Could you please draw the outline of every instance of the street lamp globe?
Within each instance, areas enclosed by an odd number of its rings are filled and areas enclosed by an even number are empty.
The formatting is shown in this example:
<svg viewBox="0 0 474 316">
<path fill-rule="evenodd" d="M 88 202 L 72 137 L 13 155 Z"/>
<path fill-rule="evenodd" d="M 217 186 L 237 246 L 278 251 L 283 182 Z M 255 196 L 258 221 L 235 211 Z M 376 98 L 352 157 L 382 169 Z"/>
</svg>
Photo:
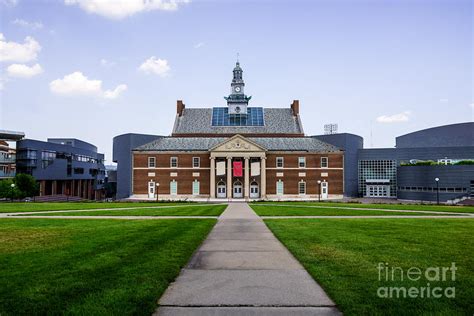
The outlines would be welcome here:
<svg viewBox="0 0 474 316">
<path fill-rule="evenodd" d="M 321 180 L 318 180 L 317 183 L 320 184 L 321 184 Z"/>
<path fill-rule="evenodd" d="M 435 180 L 437 183 L 440 179 L 437 177 L 436 179 L 435 177 Z"/>
<path fill-rule="evenodd" d="M 15 184 L 13 182 L 11 185 L 11 188 L 14 188 L 15 186 Z"/>
</svg>

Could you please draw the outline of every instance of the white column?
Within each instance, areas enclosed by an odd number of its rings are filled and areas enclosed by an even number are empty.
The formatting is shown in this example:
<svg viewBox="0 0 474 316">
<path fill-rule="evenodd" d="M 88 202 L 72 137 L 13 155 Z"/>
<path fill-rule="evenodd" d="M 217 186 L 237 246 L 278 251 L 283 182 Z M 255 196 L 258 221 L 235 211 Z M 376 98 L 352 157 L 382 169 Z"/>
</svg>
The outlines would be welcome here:
<svg viewBox="0 0 474 316">
<path fill-rule="evenodd" d="M 216 189 L 215 186 L 215 157 L 211 157 L 210 166 L 210 196 L 211 198 L 215 198 Z"/>
<path fill-rule="evenodd" d="M 245 162 L 244 179 L 244 198 L 249 198 L 250 185 L 249 180 L 249 157 L 244 157 Z"/>
<path fill-rule="evenodd" d="M 262 157 L 261 160 L 261 186 L 260 190 L 261 194 L 260 198 L 265 199 L 266 197 L 266 157 Z"/>
<path fill-rule="evenodd" d="M 227 157 L 227 196 L 228 198 L 232 198 L 232 157 Z"/>
</svg>

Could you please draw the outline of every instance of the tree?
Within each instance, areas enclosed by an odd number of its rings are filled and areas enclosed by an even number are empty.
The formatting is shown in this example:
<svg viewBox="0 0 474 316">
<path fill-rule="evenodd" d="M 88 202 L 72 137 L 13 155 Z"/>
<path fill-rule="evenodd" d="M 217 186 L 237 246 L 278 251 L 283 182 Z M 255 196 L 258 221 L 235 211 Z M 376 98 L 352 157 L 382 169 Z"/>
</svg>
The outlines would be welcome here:
<svg viewBox="0 0 474 316">
<path fill-rule="evenodd" d="M 20 191 L 14 182 L 13 179 L 5 179 L 0 181 L 0 198 L 4 198 L 13 199 L 19 198 L 21 196 L 21 192 Z"/>
<path fill-rule="evenodd" d="M 19 192 L 19 198 L 32 197 L 38 195 L 39 191 L 39 187 L 36 181 L 33 176 L 26 174 L 17 174 L 14 178 L 14 182 Z"/>
</svg>

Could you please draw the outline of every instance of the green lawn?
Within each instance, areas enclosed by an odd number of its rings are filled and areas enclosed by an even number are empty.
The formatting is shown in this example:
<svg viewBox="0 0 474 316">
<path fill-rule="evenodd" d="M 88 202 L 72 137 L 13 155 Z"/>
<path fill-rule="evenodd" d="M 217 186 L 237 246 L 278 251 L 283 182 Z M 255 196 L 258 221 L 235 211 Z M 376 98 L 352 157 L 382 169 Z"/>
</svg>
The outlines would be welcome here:
<svg viewBox="0 0 474 316">
<path fill-rule="evenodd" d="M 282 205 L 275 206 L 273 205 L 250 204 L 251 208 L 260 216 L 360 216 L 368 216 L 372 215 L 381 216 L 408 215 L 424 216 L 431 215 L 435 216 L 444 214 L 419 213 L 411 212 L 394 212 L 370 210 L 359 209 L 355 210 L 351 209 L 308 207 L 294 207 Z"/>
<path fill-rule="evenodd" d="M 187 203 L 181 202 L 141 202 L 47 202 L 43 203 L 25 202 L 0 202 L 0 213 L 15 212 L 49 211 L 50 210 L 68 210 L 91 209 L 114 208 L 142 207 L 176 205 L 186 205 Z M 190 206 L 194 203 L 188 203 Z"/>
<path fill-rule="evenodd" d="M 162 208 L 138 208 L 130 210 L 119 210 L 97 211 L 60 212 L 50 213 L 38 213 L 38 215 L 57 216 L 100 216 L 104 215 L 121 216 L 218 216 L 226 209 L 227 205 L 218 204 L 220 205 L 206 204 L 208 205 L 181 205 L 173 207 L 173 206 Z"/>
<path fill-rule="evenodd" d="M 474 311 L 474 220 L 468 219 L 310 219 L 296 219 L 278 220 L 266 219 L 265 223 L 305 267 L 308 271 L 323 287 L 340 308 L 345 315 L 472 315 Z M 389 267 L 400 267 L 406 272 L 408 268 L 415 267 L 424 271 L 430 267 L 449 267 L 453 261 L 457 268 L 455 281 L 451 281 L 451 272 L 447 273 L 448 281 L 428 281 L 424 276 L 418 281 L 407 280 L 406 273 L 404 280 L 400 281 L 399 269 L 396 269 L 395 281 L 385 281 L 385 275 L 382 271 L 382 281 L 379 281 L 379 271 L 377 267 L 379 263 L 387 263 Z M 427 287 L 428 282 L 431 288 L 441 286 L 443 290 L 447 287 L 455 287 L 455 298 L 426 298 L 379 298 L 376 291 L 381 287 Z"/>
<path fill-rule="evenodd" d="M 83 315 L 151 315 L 157 305 L 157 301 L 169 284 L 175 278 L 216 222 L 212 219 L 198 220 L 187 219 L 177 220 L 136 220 L 132 221 L 120 220 L 97 220 L 1 219 L 0 227 L 0 315 L 58 315 L 62 314 Z"/>
<path fill-rule="evenodd" d="M 371 204 L 353 203 L 331 202 L 290 202 L 283 201 L 279 202 L 254 202 L 249 205 L 266 205 L 270 204 L 279 205 L 305 206 L 336 207 L 363 208 L 380 209 L 403 210 L 415 210 L 449 212 L 470 213 L 474 213 L 474 206 L 453 206 L 443 205 L 421 204 Z"/>
</svg>

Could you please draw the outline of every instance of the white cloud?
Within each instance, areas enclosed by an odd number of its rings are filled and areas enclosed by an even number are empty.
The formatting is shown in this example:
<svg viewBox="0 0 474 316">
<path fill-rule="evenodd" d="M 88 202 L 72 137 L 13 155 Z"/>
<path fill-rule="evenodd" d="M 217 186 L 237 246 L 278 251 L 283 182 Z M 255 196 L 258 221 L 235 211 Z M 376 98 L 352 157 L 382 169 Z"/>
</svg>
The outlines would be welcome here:
<svg viewBox="0 0 474 316">
<path fill-rule="evenodd" d="M 23 44 L 15 42 L 7 42 L 3 34 L 0 32 L 0 61 L 22 62 L 26 62 L 34 60 L 37 58 L 37 55 L 41 49 L 41 47 L 35 39 L 31 37 L 26 37 Z"/>
<path fill-rule="evenodd" d="M 168 74 L 170 70 L 170 66 L 168 65 L 168 61 L 165 59 L 156 58 L 155 56 L 152 56 L 140 65 L 139 70 L 147 74 L 154 74 L 158 75 L 162 77 L 166 77 Z"/>
<path fill-rule="evenodd" d="M 100 62 L 101 66 L 106 67 L 110 67 L 115 66 L 115 62 L 107 60 L 108 59 L 101 59 Z"/>
<path fill-rule="evenodd" d="M 43 28 L 43 24 L 40 22 L 30 22 L 22 19 L 18 19 L 18 18 L 11 22 L 16 25 L 34 30 L 42 29 Z"/>
<path fill-rule="evenodd" d="M 474 109 L 474 103 L 472 103 L 471 102 L 470 107 Z"/>
<path fill-rule="evenodd" d="M 380 123 L 394 123 L 405 122 L 409 121 L 409 117 L 411 114 L 411 112 L 409 111 L 404 111 L 404 112 L 392 115 L 384 115 L 377 117 L 376 121 Z"/>
<path fill-rule="evenodd" d="M 65 5 L 77 5 L 86 12 L 96 14 L 113 19 L 120 19 L 142 12 L 156 10 L 172 11 L 177 9 L 183 3 L 188 3 L 190 0 L 65 0 Z"/>
<path fill-rule="evenodd" d="M 444 103 L 450 102 L 449 101 L 449 99 L 445 98 L 443 98 L 439 100 L 439 102 Z"/>
<path fill-rule="evenodd" d="M 111 90 L 102 90 L 102 80 L 90 80 L 80 72 L 76 70 L 76 72 L 66 75 L 61 79 L 57 79 L 50 82 L 50 88 L 51 92 L 61 95 L 77 95 L 92 96 L 104 98 L 109 99 L 115 99 L 123 92 L 128 88 L 125 84 L 118 85 L 115 89 Z"/>
<path fill-rule="evenodd" d="M 114 90 L 106 90 L 104 93 L 104 98 L 109 99 L 114 99 L 118 97 L 121 93 L 127 90 L 127 85 L 123 84 L 119 84 Z"/>
<path fill-rule="evenodd" d="M 204 46 L 206 44 L 204 42 L 200 42 L 194 45 L 195 50 L 196 49 L 198 49 Z"/>
<path fill-rule="evenodd" d="M 38 64 L 36 64 L 32 66 L 31 67 L 24 64 L 12 64 L 7 68 L 7 72 L 10 77 L 29 78 L 30 78 L 39 74 L 43 72 L 43 71 L 42 67 Z"/>
</svg>

